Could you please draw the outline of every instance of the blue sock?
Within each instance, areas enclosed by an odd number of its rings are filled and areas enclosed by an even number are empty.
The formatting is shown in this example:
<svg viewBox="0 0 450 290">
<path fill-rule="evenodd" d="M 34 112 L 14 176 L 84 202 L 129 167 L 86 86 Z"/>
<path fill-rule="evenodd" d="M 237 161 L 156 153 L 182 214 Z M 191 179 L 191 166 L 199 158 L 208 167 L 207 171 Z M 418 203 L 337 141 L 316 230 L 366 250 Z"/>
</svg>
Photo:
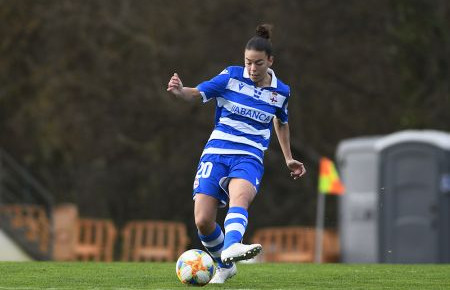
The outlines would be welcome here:
<svg viewBox="0 0 450 290">
<path fill-rule="evenodd" d="M 224 249 L 226 249 L 230 246 L 235 243 L 239 243 L 242 239 L 244 235 L 247 226 L 248 218 L 248 214 L 247 210 L 241 207 L 231 207 L 228 212 L 226 216 L 224 224 L 225 232 Z"/>
<path fill-rule="evenodd" d="M 230 268 L 231 266 L 232 265 L 227 265 L 223 263 L 220 257 L 223 249 L 224 241 L 224 235 L 220 226 L 216 223 L 216 227 L 214 231 L 214 232 L 209 235 L 203 235 L 199 232 L 198 231 L 198 235 L 203 245 L 212 257 L 219 267 L 224 268 Z"/>
</svg>

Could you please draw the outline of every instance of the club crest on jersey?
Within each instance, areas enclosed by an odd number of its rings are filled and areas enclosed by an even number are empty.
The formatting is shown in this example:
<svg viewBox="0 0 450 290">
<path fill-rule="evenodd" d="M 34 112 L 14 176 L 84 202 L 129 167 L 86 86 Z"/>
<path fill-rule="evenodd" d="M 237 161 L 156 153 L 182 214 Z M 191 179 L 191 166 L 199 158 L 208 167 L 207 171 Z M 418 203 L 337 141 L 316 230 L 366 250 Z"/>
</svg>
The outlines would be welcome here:
<svg viewBox="0 0 450 290">
<path fill-rule="evenodd" d="M 274 104 L 272 103 L 277 103 L 278 100 L 277 95 L 279 95 L 275 92 L 272 92 L 272 94 L 270 98 L 271 103 Z"/>
</svg>

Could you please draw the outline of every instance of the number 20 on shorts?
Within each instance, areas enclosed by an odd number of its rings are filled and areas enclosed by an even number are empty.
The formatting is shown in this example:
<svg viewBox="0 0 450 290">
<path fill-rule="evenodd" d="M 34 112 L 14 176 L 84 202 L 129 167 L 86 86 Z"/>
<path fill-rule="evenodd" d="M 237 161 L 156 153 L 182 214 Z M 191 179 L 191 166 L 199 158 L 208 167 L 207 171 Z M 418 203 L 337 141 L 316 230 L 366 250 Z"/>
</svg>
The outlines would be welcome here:
<svg viewBox="0 0 450 290">
<path fill-rule="evenodd" d="M 214 165 L 210 162 L 201 162 L 199 170 L 197 171 L 196 178 L 207 178 L 210 176 L 213 166 Z"/>
</svg>

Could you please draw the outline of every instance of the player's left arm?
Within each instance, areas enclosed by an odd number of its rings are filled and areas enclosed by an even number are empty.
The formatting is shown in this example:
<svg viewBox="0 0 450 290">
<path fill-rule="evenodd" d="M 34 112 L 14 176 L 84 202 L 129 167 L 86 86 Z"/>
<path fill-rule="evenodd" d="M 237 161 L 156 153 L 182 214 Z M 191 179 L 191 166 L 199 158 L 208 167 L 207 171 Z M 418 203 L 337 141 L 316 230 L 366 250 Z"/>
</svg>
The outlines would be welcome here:
<svg viewBox="0 0 450 290">
<path fill-rule="evenodd" d="M 306 173 L 306 170 L 303 163 L 293 158 L 290 146 L 290 132 L 288 123 L 282 123 L 276 116 L 273 120 L 274 127 L 280 146 L 286 162 L 287 167 L 291 170 L 291 177 L 296 180 Z"/>
</svg>

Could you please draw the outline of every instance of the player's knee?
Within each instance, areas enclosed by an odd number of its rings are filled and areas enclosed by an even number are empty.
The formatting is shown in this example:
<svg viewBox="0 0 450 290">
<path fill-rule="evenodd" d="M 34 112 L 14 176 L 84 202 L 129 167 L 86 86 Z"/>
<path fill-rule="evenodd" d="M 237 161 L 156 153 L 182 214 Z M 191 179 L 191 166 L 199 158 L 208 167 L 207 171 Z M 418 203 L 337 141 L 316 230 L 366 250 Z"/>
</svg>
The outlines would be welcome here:
<svg viewBox="0 0 450 290">
<path fill-rule="evenodd" d="M 196 215 L 195 218 L 195 223 L 198 230 L 202 235 L 207 235 L 211 233 L 215 230 L 215 221 L 208 217 L 204 215 Z"/>
</svg>

